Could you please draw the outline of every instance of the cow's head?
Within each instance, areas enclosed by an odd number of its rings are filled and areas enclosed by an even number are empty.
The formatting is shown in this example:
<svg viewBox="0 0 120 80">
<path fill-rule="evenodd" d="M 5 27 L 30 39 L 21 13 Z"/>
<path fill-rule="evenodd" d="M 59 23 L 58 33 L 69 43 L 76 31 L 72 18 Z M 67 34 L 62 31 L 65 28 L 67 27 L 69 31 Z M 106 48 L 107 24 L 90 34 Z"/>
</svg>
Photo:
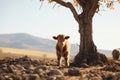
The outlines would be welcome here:
<svg viewBox="0 0 120 80">
<path fill-rule="evenodd" d="M 66 36 L 62 34 L 57 35 L 59 36 L 53 36 L 53 39 L 58 40 L 58 44 L 63 45 L 64 45 L 65 41 L 66 40 L 70 38 L 70 36 Z"/>
</svg>

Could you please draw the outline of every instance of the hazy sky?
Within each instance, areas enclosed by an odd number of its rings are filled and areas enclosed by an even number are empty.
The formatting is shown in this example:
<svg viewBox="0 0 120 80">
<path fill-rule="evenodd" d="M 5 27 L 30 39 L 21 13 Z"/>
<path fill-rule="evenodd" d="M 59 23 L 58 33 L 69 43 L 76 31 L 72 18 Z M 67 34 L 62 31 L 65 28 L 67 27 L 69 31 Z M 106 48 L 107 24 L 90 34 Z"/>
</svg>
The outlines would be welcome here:
<svg viewBox="0 0 120 80">
<path fill-rule="evenodd" d="M 76 21 L 74 19 L 72 14 L 69 9 L 63 7 L 59 5 L 58 5 L 54 8 L 53 9 L 53 5 L 49 4 L 46 2 L 45 1 L 41 8 L 39 0 L 0 0 L 0 34 L 13 33 L 28 33 L 35 36 L 52 39 L 52 36 L 57 34 L 62 33 L 71 36 L 70 41 L 72 43 L 78 43 L 79 45 L 79 40 L 78 25 Z M 96 45 L 99 49 L 112 49 L 120 47 L 120 3 L 118 6 L 117 3 L 114 10 L 109 10 L 104 8 L 105 10 L 102 9 L 99 13 L 100 14 L 95 14 L 93 21 L 93 38 Z"/>
</svg>

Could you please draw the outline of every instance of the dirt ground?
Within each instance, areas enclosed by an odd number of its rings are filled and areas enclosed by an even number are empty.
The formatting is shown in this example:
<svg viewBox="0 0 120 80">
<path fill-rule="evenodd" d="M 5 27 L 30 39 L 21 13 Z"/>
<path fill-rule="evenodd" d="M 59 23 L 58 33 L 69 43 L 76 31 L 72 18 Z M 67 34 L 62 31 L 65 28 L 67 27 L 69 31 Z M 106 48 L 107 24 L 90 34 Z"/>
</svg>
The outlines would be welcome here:
<svg viewBox="0 0 120 80">
<path fill-rule="evenodd" d="M 82 67 L 73 67 L 75 66 L 65 67 L 64 65 L 64 61 L 62 61 L 62 65 L 61 67 L 57 66 L 57 61 L 55 57 L 50 57 L 47 55 L 43 55 L 42 57 L 38 56 L 31 56 L 19 54 L 13 54 L 2 52 L 0 54 L 2 58 L 0 60 L 0 80 L 120 80 L 120 60 L 114 60 L 110 57 L 109 56 L 110 62 L 102 66 L 90 66 L 86 68 Z M 72 57 L 70 62 L 72 63 L 73 59 Z M 5 55 L 6 53 L 6 57 Z"/>
<path fill-rule="evenodd" d="M 33 59 L 27 56 L 21 56 L 23 57 L 15 58 L 7 57 L 3 59 L 0 60 L 0 80 L 120 80 L 120 61 L 115 61 L 111 60 L 110 63 L 107 64 L 103 66 L 89 66 L 88 68 L 78 67 L 71 66 L 69 67 L 64 67 L 64 60 L 63 62 L 63 66 L 60 67 L 56 65 L 57 63 L 56 59 L 44 58 L 46 59 Z"/>
</svg>

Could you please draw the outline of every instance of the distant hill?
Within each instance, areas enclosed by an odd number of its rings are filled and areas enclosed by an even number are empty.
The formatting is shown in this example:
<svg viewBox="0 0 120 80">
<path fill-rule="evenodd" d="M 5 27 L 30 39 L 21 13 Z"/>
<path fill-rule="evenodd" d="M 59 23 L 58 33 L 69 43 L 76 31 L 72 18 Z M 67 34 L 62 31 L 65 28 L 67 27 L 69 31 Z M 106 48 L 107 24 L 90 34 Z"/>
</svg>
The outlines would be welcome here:
<svg viewBox="0 0 120 80">
<path fill-rule="evenodd" d="M 0 37 L 0 47 L 6 47 L 13 48 L 24 49 L 35 50 L 39 51 L 43 51 L 50 52 L 48 51 L 52 52 L 55 50 L 52 48 L 56 46 L 54 44 L 56 43 L 54 41 L 47 39 L 36 37 L 28 34 L 22 33 L 17 33 L 15 34 L 1 34 Z"/>
<path fill-rule="evenodd" d="M 32 50 L 41 51 L 55 53 L 55 46 L 56 42 L 54 40 L 46 39 L 30 35 L 31 34 L 21 33 L 17 33 L 15 34 L 0 34 L 0 47 L 2 47 L 14 48 L 23 49 Z M 79 45 L 75 44 L 71 44 L 71 53 L 72 55 L 76 55 L 77 54 L 79 49 Z M 110 54 L 111 52 L 112 51 L 100 49 L 99 51 L 103 53 Z"/>
</svg>

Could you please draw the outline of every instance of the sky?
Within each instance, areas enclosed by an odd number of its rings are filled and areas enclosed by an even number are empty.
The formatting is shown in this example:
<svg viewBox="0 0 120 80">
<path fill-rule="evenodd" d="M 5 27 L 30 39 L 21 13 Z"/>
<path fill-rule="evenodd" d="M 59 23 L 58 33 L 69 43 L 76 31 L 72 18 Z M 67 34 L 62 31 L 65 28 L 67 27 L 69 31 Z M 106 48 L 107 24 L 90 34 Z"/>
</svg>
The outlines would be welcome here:
<svg viewBox="0 0 120 80">
<path fill-rule="evenodd" d="M 45 38 L 53 40 L 52 37 L 52 36 L 56 36 L 61 33 L 70 36 L 70 40 L 69 38 L 70 43 L 80 44 L 79 43 L 80 37 L 78 31 L 78 24 L 75 20 L 71 12 L 68 8 L 63 7 L 59 5 L 56 5 L 57 6 L 53 7 L 55 5 L 46 2 L 43 2 L 42 7 L 41 6 L 41 2 L 40 4 L 39 0 L 0 0 L 0 34 L 22 33 L 26 33 L 30 34 L 34 36 Z M 100 49 L 105 49 L 112 50 L 115 48 L 120 48 L 120 4 L 115 4 L 115 8 L 114 10 L 110 10 L 103 7 L 100 11 L 99 13 L 95 14 L 94 18 L 93 19 L 93 39 L 96 46 Z M 79 10 L 76 11 L 80 11 L 80 8 Z"/>
</svg>

